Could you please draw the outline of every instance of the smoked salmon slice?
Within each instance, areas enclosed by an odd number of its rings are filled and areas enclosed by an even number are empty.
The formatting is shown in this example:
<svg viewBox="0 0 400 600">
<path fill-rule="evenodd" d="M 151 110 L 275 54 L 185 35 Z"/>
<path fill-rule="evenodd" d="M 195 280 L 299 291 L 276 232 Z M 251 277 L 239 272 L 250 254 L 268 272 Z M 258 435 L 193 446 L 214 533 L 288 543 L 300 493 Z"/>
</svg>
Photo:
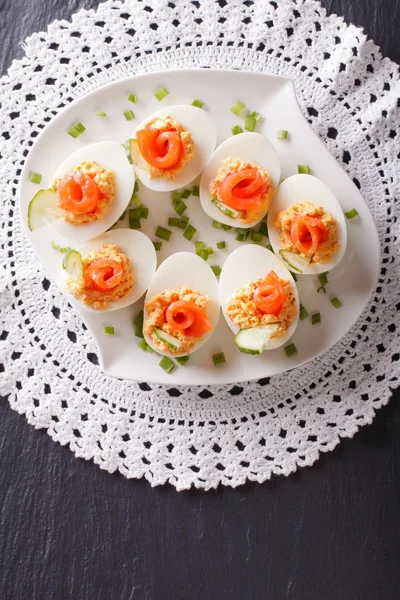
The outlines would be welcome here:
<svg viewBox="0 0 400 600">
<path fill-rule="evenodd" d="M 260 207 L 262 200 L 262 196 L 267 192 L 267 183 L 264 178 L 257 169 L 251 168 L 247 168 L 228 174 L 220 184 L 219 192 L 222 202 L 234 209 L 247 211 L 256 210 Z"/>
<path fill-rule="evenodd" d="M 136 137 L 140 153 L 146 162 L 154 167 L 162 169 L 172 169 L 180 162 L 183 152 L 183 145 L 179 133 L 173 129 L 165 131 L 153 127 L 149 127 L 144 129 L 137 131 Z"/>
<path fill-rule="evenodd" d="M 95 290 L 102 292 L 106 292 L 111 290 L 117 286 L 121 282 L 123 275 L 123 269 L 121 264 L 113 259 L 104 258 L 100 258 L 94 260 L 89 266 L 85 268 L 84 275 L 84 284 L 86 289 Z"/>
<path fill-rule="evenodd" d="M 194 303 L 189 301 L 175 301 L 169 305 L 166 311 L 166 319 L 171 328 L 177 331 L 181 331 L 186 335 L 192 337 L 199 338 L 212 329 L 211 323 L 205 310 Z"/>
<path fill-rule="evenodd" d="M 327 229 L 321 220 L 317 218 L 306 216 L 297 216 L 293 218 L 291 226 L 290 237 L 293 244 L 300 253 L 307 255 L 311 255 L 315 253 L 321 241 L 326 241 Z"/>
<path fill-rule="evenodd" d="M 286 297 L 285 289 L 281 281 L 275 272 L 271 271 L 265 280 L 265 282 L 256 289 L 253 299 L 258 309 L 265 314 L 271 314 L 278 315 L 281 310 Z"/>
<path fill-rule="evenodd" d="M 96 183 L 90 176 L 78 171 L 72 171 L 68 173 L 58 182 L 56 192 L 56 202 L 58 207 L 71 212 L 76 215 L 83 215 L 95 212 L 102 196 L 100 191 Z"/>
</svg>

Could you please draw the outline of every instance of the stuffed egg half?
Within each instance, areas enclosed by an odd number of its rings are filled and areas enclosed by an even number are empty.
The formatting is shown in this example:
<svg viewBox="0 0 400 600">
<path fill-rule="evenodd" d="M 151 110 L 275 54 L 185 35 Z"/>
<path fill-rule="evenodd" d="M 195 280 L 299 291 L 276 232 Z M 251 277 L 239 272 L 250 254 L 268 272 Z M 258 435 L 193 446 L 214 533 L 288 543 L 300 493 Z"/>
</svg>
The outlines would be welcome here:
<svg viewBox="0 0 400 600">
<path fill-rule="evenodd" d="M 176 357 L 189 355 L 198 349 L 206 343 L 214 331 L 218 321 L 220 311 L 217 280 L 212 270 L 203 259 L 193 253 L 185 252 L 179 252 L 166 259 L 159 267 L 151 282 L 145 298 L 143 332 L 145 340 L 156 352 Z"/>
<path fill-rule="evenodd" d="M 221 307 L 226 321 L 235 336 L 235 342 L 239 350 L 248 354 L 260 354 L 265 350 L 278 348 L 290 339 L 297 327 L 299 316 L 299 298 L 294 279 L 282 261 L 266 248 L 250 244 L 238 248 L 231 253 L 225 262 L 220 276 L 219 289 Z"/>
<path fill-rule="evenodd" d="M 314 176 L 306 174 L 296 174 L 283 181 L 278 188 L 268 213 L 268 229 L 270 242 L 276 254 L 280 256 L 286 263 L 288 268 L 294 272 L 306 274 L 319 274 L 333 269 L 340 261 L 345 253 L 347 242 L 347 232 L 345 216 L 338 200 L 328 186 L 322 181 Z"/>
</svg>

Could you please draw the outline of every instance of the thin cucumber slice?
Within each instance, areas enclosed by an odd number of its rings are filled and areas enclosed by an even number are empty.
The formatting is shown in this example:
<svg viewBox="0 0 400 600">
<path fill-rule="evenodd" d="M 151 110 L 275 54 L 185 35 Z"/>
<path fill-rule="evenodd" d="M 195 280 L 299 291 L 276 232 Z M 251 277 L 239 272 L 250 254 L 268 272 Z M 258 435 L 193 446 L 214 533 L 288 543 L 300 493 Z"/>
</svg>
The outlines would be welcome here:
<svg viewBox="0 0 400 600">
<path fill-rule="evenodd" d="M 63 267 L 68 273 L 73 280 L 78 282 L 78 283 L 83 281 L 83 275 L 84 269 L 82 257 L 80 253 L 75 250 L 71 250 L 63 259 Z"/>
<path fill-rule="evenodd" d="M 232 208 L 222 203 L 215 199 L 212 199 L 211 202 L 220 210 L 224 213 L 233 218 L 235 218 L 239 219 L 242 215 L 242 211 L 239 211 Z"/>
<path fill-rule="evenodd" d="M 56 192 L 51 189 L 41 189 L 29 203 L 28 212 L 28 225 L 30 230 L 33 231 L 38 229 L 44 226 L 50 222 L 59 218 L 59 214 L 57 210 L 56 201 Z"/>
<path fill-rule="evenodd" d="M 260 355 L 265 349 L 269 341 L 278 328 L 280 323 L 271 323 L 273 324 L 263 325 L 251 328 L 239 330 L 234 339 L 236 345 L 241 352 L 253 355 Z"/>
<path fill-rule="evenodd" d="M 175 351 L 178 350 L 181 345 L 181 341 L 160 329 L 156 328 L 155 330 L 154 328 L 154 333 L 157 338 L 169 348 Z"/>
<path fill-rule="evenodd" d="M 279 253 L 282 258 L 288 265 L 292 269 L 302 274 L 304 267 L 308 266 L 311 262 L 311 258 L 306 256 L 289 251 L 285 250 L 280 250 Z"/>
</svg>

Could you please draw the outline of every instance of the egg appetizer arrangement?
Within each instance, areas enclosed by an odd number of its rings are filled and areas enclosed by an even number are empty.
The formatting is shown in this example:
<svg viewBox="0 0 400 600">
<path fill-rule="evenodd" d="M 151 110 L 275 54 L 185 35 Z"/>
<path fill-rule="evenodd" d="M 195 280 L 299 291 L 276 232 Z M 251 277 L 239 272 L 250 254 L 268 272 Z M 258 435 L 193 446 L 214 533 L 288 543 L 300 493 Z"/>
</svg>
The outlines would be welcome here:
<svg viewBox="0 0 400 600">
<path fill-rule="evenodd" d="M 79 245 L 77 249 L 53 247 L 64 252 L 61 268 L 66 293 L 88 311 L 109 312 L 128 306 L 145 295 L 143 311 L 135 318 L 136 335 L 142 338 L 138 345 L 143 350 L 164 355 L 160 364 L 169 373 L 175 366 L 169 356 L 182 365 L 209 340 L 216 328 L 221 308 L 238 351 L 250 355 L 267 355 L 290 340 L 306 309 L 300 305 L 295 274 L 318 275 L 324 292 L 328 272 L 338 264 L 346 251 L 347 235 L 345 216 L 352 218 L 357 212 L 344 213 L 338 200 L 325 183 L 305 170 L 282 181 L 280 160 L 273 144 L 264 136 L 253 131 L 261 115 L 253 111 L 246 119 L 248 133 L 236 126 L 231 130 L 234 134 L 215 148 L 217 140 L 216 127 L 199 100 L 191 105 L 174 105 L 155 112 L 137 126 L 125 144 L 108 141 L 85 146 L 68 157 L 55 172 L 46 189 L 41 189 L 30 202 L 28 210 L 28 227 L 32 231 L 48 226 Z M 179 218 L 169 218 L 168 225 L 180 228 L 190 242 L 197 231 L 183 214 L 188 207 L 182 200 L 192 193 L 195 201 L 213 221 L 213 226 L 225 231 L 234 227 L 238 233 L 236 240 L 249 242 L 231 252 L 222 267 L 206 264 L 214 250 L 196 239 L 193 252 L 176 252 L 157 267 L 156 250 L 160 250 L 162 242 L 154 241 L 139 231 L 141 217 L 147 218 L 148 210 L 137 198 L 137 180 L 153 192 L 172 192 L 173 204 Z M 112 228 L 128 207 L 130 229 Z M 172 232 L 159 226 L 154 234 L 167 242 Z M 177 192 L 200 176 L 200 183 L 191 191 Z M 225 362 L 224 352 L 212 357 L 215 365 Z M 288 356 L 297 351 L 292 343 L 284 349 Z M 277 139 L 287 139 L 287 132 L 279 131 Z M 269 239 L 267 248 L 261 245 L 263 236 Z M 337 309 L 341 304 L 336 298 L 330 301 Z M 223 251 L 226 242 L 218 242 L 217 248 Z"/>
</svg>

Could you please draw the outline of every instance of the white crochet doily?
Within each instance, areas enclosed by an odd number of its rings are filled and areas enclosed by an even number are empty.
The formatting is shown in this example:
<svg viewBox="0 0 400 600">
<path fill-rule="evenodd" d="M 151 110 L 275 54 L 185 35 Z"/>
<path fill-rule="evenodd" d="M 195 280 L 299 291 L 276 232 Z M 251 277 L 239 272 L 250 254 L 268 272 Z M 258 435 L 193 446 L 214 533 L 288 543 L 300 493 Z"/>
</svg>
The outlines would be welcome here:
<svg viewBox="0 0 400 600">
<path fill-rule="evenodd" d="M 69 446 L 77 456 L 93 460 L 102 468 L 136 478 L 144 476 L 153 485 L 169 482 L 181 490 L 193 486 L 209 489 L 221 483 L 235 487 L 248 479 L 262 482 L 274 473 L 288 475 L 298 467 L 312 464 L 322 451 L 332 450 L 343 437 L 352 437 L 359 427 L 372 421 L 376 409 L 388 402 L 392 389 L 399 385 L 399 272 L 398 173 L 400 92 L 397 66 L 381 56 L 377 47 L 357 28 L 345 24 L 341 18 L 329 17 L 314 0 L 244 1 L 206 0 L 187 2 L 152 0 L 136 2 L 105 2 L 95 11 L 79 11 L 70 22 L 54 22 L 45 33 L 35 34 L 24 43 L 26 57 L 14 63 L 1 82 L 1 201 L 0 378 L 2 394 L 9 394 L 10 405 L 37 428 L 45 428 L 54 440 Z M 361 189 L 375 219 L 382 244 L 382 265 L 379 283 L 367 309 L 349 334 L 333 349 L 307 365 L 275 377 L 241 385 L 200 388 L 138 384 L 108 378 L 100 370 L 93 341 L 65 299 L 46 278 L 23 234 L 17 207 L 17 184 L 26 155 L 37 134 L 64 105 L 108 82 L 141 72 L 192 66 L 241 69 L 287 75 L 294 80 L 303 112 L 307 115 L 312 126 Z"/>
</svg>

